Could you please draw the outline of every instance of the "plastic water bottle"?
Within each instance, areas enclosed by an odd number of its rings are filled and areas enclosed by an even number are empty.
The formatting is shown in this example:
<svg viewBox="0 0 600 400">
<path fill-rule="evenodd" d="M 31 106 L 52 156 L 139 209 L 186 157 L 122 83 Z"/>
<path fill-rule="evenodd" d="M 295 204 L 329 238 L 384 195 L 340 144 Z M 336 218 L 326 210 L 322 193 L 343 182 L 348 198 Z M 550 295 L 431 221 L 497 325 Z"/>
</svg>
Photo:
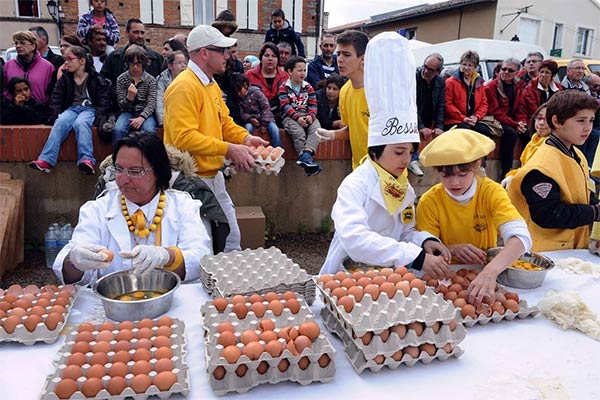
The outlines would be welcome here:
<svg viewBox="0 0 600 400">
<path fill-rule="evenodd" d="M 46 264 L 48 268 L 52 268 L 55 259 L 59 251 L 58 242 L 59 231 L 53 223 L 49 228 L 45 235 L 45 250 Z"/>
<path fill-rule="evenodd" d="M 60 233 L 58 236 L 58 245 L 59 251 L 68 243 L 72 236 L 73 230 L 73 226 L 72 228 L 71 224 L 67 223 L 60 229 Z"/>
</svg>

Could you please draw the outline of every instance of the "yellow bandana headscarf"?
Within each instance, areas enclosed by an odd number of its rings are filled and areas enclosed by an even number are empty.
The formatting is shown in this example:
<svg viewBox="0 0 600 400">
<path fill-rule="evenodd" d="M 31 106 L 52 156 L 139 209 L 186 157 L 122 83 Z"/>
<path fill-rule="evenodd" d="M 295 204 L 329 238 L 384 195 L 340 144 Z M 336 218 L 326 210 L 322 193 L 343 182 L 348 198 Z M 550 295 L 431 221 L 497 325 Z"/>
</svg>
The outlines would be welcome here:
<svg viewBox="0 0 600 400">
<path fill-rule="evenodd" d="M 396 178 L 367 156 L 364 158 L 369 160 L 375 169 L 379 177 L 382 192 L 385 202 L 387 211 L 390 215 L 394 215 L 399 210 L 403 203 L 407 193 L 409 184 L 407 176 L 407 171 L 405 170 L 402 175 Z"/>
</svg>

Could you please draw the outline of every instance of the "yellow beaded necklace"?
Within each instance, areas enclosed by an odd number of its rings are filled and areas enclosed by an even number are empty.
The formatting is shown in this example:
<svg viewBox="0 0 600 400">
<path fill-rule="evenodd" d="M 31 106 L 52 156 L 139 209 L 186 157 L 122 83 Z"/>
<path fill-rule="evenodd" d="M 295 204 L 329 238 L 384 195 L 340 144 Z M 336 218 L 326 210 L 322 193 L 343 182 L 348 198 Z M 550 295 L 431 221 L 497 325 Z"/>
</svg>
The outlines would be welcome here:
<svg viewBox="0 0 600 400">
<path fill-rule="evenodd" d="M 149 236 L 152 231 L 156 231 L 160 225 L 164 211 L 163 210 L 165 206 L 166 196 L 163 191 L 161 191 L 155 215 L 149 228 L 146 228 L 145 224 L 145 220 L 142 215 L 141 218 L 136 218 L 135 223 L 129 214 L 126 203 L 125 195 L 121 195 L 121 208 L 129 229 L 135 235 L 143 239 Z"/>
</svg>

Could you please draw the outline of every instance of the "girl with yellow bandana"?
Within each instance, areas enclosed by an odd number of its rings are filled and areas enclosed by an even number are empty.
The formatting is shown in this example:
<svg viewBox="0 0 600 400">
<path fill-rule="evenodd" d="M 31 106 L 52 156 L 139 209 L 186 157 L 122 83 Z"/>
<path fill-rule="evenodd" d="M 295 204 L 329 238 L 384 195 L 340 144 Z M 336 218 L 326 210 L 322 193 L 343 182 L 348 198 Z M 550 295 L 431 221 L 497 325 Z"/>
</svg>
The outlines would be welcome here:
<svg viewBox="0 0 600 400">
<path fill-rule="evenodd" d="M 440 175 L 442 181 L 423 194 L 419 202 L 417 212 L 417 229 L 426 230 L 439 237 L 450 250 L 455 261 L 462 264 L 477 264 L 485 266 L 481 273 L 471 283 L 467 291 L 470 302 L 479 303 L 486 296 L 492 297 L 495 289 L 497 276 L 531 247 L 532 241 L 526 224 L 501 185 L 477 173 L 480 170 L 482 159 L 494 149 L 495 143 L 490 139 L 474 131 L 465 129 L 453 129 L 434 139 L 421 153 L 420 158 L 423 165 L 435 167 Z M 497 246 L 498 233 L 503 237 L 504 247 L 494 259 L 487 263 L 485 250 Z"/>
<path fill-rule="evenodd" d="M 368 154 L 361 163 L 340 185 L 332 213 L 336 231 L 321 273 L 333 273 L 343 269 L 342 263 L 349 258 L 356 262 L 379 266 L 392 266 L 397 267 L 407 265 L 436 277 L 446 277 L 450 272 L 447 267 L 451 253 L 431 233 L 415 231 L 415 193 L 407 178 L 406 168 L 419 141 L 417 125 L 415 63 L 407 40 L 394 32 L 384 32 L 372 39 L 367 47 L 365 59 L 365 91 L 370 111 L 368 146 Z"/>
</svg>

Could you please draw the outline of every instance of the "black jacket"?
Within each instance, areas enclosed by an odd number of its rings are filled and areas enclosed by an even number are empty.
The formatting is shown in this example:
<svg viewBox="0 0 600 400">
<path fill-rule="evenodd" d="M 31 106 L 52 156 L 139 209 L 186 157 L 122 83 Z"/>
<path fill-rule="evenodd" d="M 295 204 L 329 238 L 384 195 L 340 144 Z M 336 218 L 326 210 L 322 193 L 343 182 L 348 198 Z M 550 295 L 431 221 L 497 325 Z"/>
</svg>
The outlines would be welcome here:
<svg viewBox="0 0 600 400">
<path fill-rule="evenodd" d="M 434 128 L 443 129 L 444 123 L 445 111 L 446 93 L 445 80 L 438 75 L 432 80 L 433 112 Z M 418 123 L 418 130 L 425 128 L 424 124 L 421 117 L 421 111 L 424 107 L 423 87 L 426 83 L 424 79 L 421 76 L 421 68 L 418 68 L 416 73 L 417 93 Z"/>
<path fill-rule="evenodd" d="M 50 63 L 54 65 L 55 69 L 57 69 L 61 66 L 63 65 L 64 61 L 63 57 L 60 55 L 53 53 L 53 52 L 50 47 L 48 50 L 47 54 L 43 58 L 50 62 Z"/>
<path fill-rule="evenodd" d="M 42 104 L 33 98 L 29 98 L 31 99 L 22 105 L 18 106 L 12 101 L 4 101 L 2 109 L 2 124 L 9 125 L 30 125 L 45 124 L 48 119 L 48 107 Z"/>
<path fill-rule="evenodd" d="M 93 106 L 96 110 L 96 121 L 98 121 L 107 115 L 111 109 L 112 101 L 110 95 L 110 82 L 93 70 L 88 73 L 87 88 Z M 58 80 L 50 101 L 50 122 L 55 121 L 59 114 L 72 105 L 75 89 L 74 76 L 68 71 L 64 71 L 62 77 Z"/>
<path fill-rule="evenodd" d="M 124 54 L 129 46 L 129 44 L 110 53 L 105 60 L 101 72 L 102 75 L 110 80 L 113 86 L 116 87 L 116 81 L 119 75 L 126 71 L 127 67 L 124 61 Z M 149 65 L 144 68 L 152 77 L 157 77 L 162 72 L 163 58 L 161 54 L 148 47 L 144 46 L 144 49 L 147 51 L 149 59 Z"/>
<path fill-rule="evenodd" d="M 296 32 L 294 30 L 287 19 L 286 19 L 281 29 L 277 30 L 271 27 L 270 27 L 266 33 L 264 42 L 272 42 L 276 44 L 282 42 L 286 42 L 290 44 L 292 49 L 292 55 L 298 55 L 301 57 L 305 57 L 305 50 L 300 35 Z"/>
<path fill-rule="evenodd" d="M 339 112 L 339 105 L 334 108 L 330 113 L 330 111 L 327 98 L 325 89 L 321 89 L 316 92 L 317 96 L 317 107 L 318 105 L 317 118 L 322 128 L 327 129 L 333 129 L 332 125 L 334 121 L 341 119 Z"/>
</svg>

